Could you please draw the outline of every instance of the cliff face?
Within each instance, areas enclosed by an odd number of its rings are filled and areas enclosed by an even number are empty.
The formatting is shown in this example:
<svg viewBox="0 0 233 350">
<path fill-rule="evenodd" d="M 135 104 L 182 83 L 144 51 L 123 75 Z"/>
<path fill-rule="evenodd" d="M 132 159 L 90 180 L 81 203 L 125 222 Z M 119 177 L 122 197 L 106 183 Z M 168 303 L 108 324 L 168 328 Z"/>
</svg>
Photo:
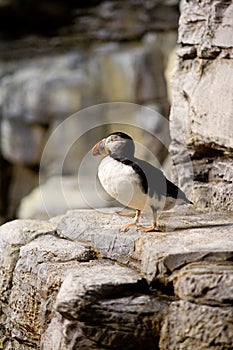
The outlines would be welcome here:
<svg viewBox="0 0 233 350">
<path fill-rule="evenodd" d="M 0 227 L 0 304 L 1 310 L 0 349 L 36 349 L 52 350 L 115 349 L 179 349 L 202 350 L 213 349 L 222 350 L 233 347 L 233 273 L 232 214 L 199 212 L 190 209 L 161 214 L 158 225 L 166 229 L 166 233 L 141 233 L 133 229 L 126 233 L 119 233 L 119 227 L 132 219 L 109 210 L 84 210 L 70 211 L 65 215 L 53 218 L 49 221 L 17 220 L 8 223 Z M 142 224 L 148 223 L 149 218 L 142 216 Z"/>
<path fill-rule="evenodd" d="M 181 15 L 179 23 L 179 42 L 181 46 L 177 52 L 178 56 L 173 79 L 173 102 L 170 116 L 171 124 L 170 130 L 172 139 L 171 150 L 178 168 L 183 166 L 183 161 L 187 166 L 187 156 L 191 158 L 193 173 L 188 166 L 183 176 L 183 183 L 194 177 L 194 189 L 193 198 L 199 207 L 209 207 L 232 210 L 233 188 L 232 182 L 233 176 L 233 167 L 232 163 L 233 151 L 233 131 L 232 127 L 233 115 L 233 91 L 233 25 L 232 21 L 233 13 L 233 5 L 231 1 L 181 1 Z"/>
</svg>

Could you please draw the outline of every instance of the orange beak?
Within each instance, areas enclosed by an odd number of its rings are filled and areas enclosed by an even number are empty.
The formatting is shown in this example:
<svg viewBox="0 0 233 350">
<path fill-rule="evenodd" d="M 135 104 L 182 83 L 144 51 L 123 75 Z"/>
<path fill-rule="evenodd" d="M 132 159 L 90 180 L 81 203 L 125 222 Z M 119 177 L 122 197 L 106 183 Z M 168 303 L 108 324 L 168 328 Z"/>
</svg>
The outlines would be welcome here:
<svg viewBox="0 0 233 350">
<path fill-rule="evenodd" d="M 94 156 L 101 155 L 99 156 L 104 156 L 108 154 L 106 151 L 105 146 L 105 141 L 106 139 L 105 138 L 103 139 L 97 143 L 95 145 L 92 149 L 92 155 Z"/>
</svg>

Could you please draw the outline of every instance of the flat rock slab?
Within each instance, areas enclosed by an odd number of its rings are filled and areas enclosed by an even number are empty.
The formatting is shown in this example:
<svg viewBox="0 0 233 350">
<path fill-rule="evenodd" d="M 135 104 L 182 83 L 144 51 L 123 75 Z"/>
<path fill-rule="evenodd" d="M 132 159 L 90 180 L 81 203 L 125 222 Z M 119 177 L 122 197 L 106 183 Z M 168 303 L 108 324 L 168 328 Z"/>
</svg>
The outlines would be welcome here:
<svg viewBox="0 0 233 350">
<path fill-rule="evenodd" d="M 132 216 L 132 212 L 123 212 L 118 209 L 112 210 L 107 209 L 102 211 L 85 210 L 69 211 L 66 215 L 51 219 L 52 223 L 56 224 L 59 234 L 74 240 L 79 240 L 89 244 L 93 247 L 98 250 L 102 257 L 107 258 L 136 267 L 142 272 L 148 281 L 157 280 L 167 283 L 172 272 L 188 264 L 199 261 L 218 262 L 232 261 L 233 257 L 233 213 L 221 213 L 217 212 L 197 211 L 186 208 L 170 212 L 162 213 L 159 219 L 159 226 L 168 230 L 168 232 L 160 232 L 142 233 L 134 228 L 125 233 L 119 232 L 119 228 L 124 224 L 133 220 L 126 215 Z M 142 224 L 148 224 L 149 217 L 142 217 Z"/>
</svg>

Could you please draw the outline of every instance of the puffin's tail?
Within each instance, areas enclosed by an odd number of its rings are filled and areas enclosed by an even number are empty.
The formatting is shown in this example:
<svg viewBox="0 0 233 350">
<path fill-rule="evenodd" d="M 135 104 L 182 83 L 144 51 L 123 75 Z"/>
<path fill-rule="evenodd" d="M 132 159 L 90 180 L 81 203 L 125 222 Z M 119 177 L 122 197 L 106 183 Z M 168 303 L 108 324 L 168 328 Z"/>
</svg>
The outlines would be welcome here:
<svg viewBox="0 0 233 350">
<path fill-rule="evenodd" d="M 177 199 L 180 199 L 183 203 L 180 204 L 191 204 L 193 205 L 194 203 L 188 199 L 183 191 L 179 189 L 178 192 Z"/>
<path fill-rule="evenodd" d="M 174 198 L 178 200 L 180 200 L 180 204 L 193 204 L 186 196 L 184 192 L 177 186 L 173 183 L 167 179 L 166 180 L 167 190 L 167 194 Z"/>
</svg>

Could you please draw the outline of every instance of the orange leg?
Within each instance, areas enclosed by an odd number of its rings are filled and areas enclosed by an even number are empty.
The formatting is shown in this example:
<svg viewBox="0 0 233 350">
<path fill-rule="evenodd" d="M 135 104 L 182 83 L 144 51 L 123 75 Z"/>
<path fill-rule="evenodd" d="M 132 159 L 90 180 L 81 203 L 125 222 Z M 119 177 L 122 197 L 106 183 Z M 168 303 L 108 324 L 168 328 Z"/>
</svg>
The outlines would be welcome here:
<svg viewBox="0 0 233 350">
<path fill-rule="evenodd" d="M 151 226 L 141 227 L 137 229 L 137 231 L 148 232 L 161 231 L 157 228 L 156 223 L 152 222 L 152 225 Z"/>
<path fill-rule="evenodd" d="M 141 227 L 137 229 L 138 231 L 147 232 L 161 231 L 161 230 L 157 228 L 157 226 L 156 221 L 157 223 L 156 216 L 156 212 L 153 211 L 153 220 L 151 226 Z"/>
<path fill-rule="evenodd" d="M 136 214 L 134 218 L 134 221 L 131 223 L 123 225 L 120 229 L 120 232 L 125 232 L 129 230 L 129 228 L 136 226 L 139 226 L 139 219 L 141 211 L 137 209 L 136 212 Z"/>
</svg>

